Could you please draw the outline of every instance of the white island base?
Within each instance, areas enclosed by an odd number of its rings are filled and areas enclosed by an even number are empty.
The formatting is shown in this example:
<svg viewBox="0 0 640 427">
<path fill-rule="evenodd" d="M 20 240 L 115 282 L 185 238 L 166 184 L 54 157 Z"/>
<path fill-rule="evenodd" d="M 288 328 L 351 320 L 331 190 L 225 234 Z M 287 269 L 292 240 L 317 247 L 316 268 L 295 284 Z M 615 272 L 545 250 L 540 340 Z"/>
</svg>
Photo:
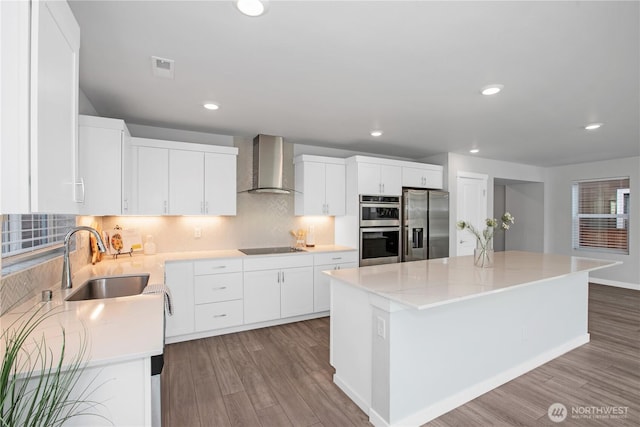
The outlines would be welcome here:
<svg viewBox="0 0 640 427">
<path fill-rule="evenodd" d="M 589 341 L 587 326 L 588 304 L 588 271 L 615 265 L 615 262 L 519 252 L 497 253 L 494 269 L 477 269 L 472 264 L 472 257 L 460 257 L 329 272 L 331 279 L 331 363 L 336 370 L 334 381 L 369 417 L 374 426 L 419 426 Z"/>
</svg>

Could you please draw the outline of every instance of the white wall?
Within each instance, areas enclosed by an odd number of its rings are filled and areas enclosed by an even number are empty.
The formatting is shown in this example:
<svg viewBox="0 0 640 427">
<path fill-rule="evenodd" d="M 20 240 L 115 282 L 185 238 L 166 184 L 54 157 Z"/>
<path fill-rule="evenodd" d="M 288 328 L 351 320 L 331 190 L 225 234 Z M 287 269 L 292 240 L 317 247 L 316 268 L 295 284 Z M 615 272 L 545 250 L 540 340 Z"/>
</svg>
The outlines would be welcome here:
<svg viewBox="0 0 640 427">
<path fill-rule="evenodd" d="M 79 114 L 84 115 L 97 116 L 99 115 L 91 102 L 87 97 L 85 93 L 80 88 L 79 93 L 79 101 L 78 108 Z"/>
<path fill-rule="evenodd" d="M 456 236 L 457 208 L 455 201 L 457 197 L 457 187 L 456 182 L 458 172 L 470 172 L 488 175 L 487 192 L 487 208 L 486 217 L 494 217 L 494 179 L 500 179 L 543 183 L 545 178 L 545 168 L 522 164 L 500 161 L 471 156 L 467 156 L 454 153 L 447 154 L 429 157 L 421 160 L 429 163 L 438 164 L 445 166 L 445 187 L 450 193 L 450 236 Z M 450 239 L 450 256 L 456 256 L 456 243 L 454 239 Z"/>
<path fill-rule="evenodd" d="M 640 156 L 622 159 L 547 168 L 545 183 L 545 204 L 547 208 L 545 212 L 545 252 L 555 253 L 596 258 L 620 260 L 622 265 L 593 272 L 590 276 L 594 282 L 631 287 L 640 290 L 640 225 Z M 612 254 L 603 252 L 572 250 L 571 186 L 573 181 L 578 180 L 596 179 L 628 176 L 630 179 L 630 218 L 629 255 Z"/>
<path fill-rule="evenodd" d="M 512 184 L 505 185 L 505 203 L 504 210 L 495 212 L 496 217 L 506 211 L 510 212 L 515 218 L 515 222 L 511 229 L 503 233 L 505 250 L 518 250 L 536 252 L 544 252 L 544 212 L 545 208 L 544 199 L 544 183 L 530 183 Z"/>
</svg>

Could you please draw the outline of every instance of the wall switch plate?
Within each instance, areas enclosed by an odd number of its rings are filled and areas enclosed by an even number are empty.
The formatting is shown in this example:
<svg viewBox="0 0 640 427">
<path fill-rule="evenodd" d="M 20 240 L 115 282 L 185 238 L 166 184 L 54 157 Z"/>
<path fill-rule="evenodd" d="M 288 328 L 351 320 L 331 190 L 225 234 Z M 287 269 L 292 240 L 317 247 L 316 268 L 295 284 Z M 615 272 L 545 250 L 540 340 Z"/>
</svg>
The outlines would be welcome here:
<svg viewBox="0 0 640 427">
<path fill-rule="evenodd" d="M 194 230 L 194 238 L 199 239 L 197 238 L 201 238 L 202 232 L 201 228 L 199 227 L 195 227 Z"/>
<path fill-rule="evenodd" d="M 377 317 L 377 335 L 385 340 L 386 336 L 386 324 L 385 320 L 381 317 Z"/>
</svg>

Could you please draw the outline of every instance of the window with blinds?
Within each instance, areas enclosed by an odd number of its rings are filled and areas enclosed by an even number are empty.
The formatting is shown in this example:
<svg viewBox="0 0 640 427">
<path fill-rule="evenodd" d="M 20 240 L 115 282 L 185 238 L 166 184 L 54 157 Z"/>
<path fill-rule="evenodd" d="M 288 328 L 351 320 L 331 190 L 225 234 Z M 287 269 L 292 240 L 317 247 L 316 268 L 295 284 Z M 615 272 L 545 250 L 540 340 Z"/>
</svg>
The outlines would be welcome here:
<svg viewBox="0 0 640 427">
<path fill-rule="evenodd" d="M 584 181 L 574 182 L 572 188 L 573 232 L 573 249 L 590 249 L 594 250 L 628 254 L 629 228 L 629 200 L 630 196 L 629 177 L 602 180 Z"/>
<path fill-rule="evenodd" d="M 34 254 L 38 254 L 61 246 L 68 231 L 75 226 L 76 220 L 75 215 L 41 214 L 9 214 L 2 216 L 2 247 L 1 252 L 3 260 L 3 268 L 6 263 L 5 259 L 14 257 L 22 259 Z"/>
</svg>

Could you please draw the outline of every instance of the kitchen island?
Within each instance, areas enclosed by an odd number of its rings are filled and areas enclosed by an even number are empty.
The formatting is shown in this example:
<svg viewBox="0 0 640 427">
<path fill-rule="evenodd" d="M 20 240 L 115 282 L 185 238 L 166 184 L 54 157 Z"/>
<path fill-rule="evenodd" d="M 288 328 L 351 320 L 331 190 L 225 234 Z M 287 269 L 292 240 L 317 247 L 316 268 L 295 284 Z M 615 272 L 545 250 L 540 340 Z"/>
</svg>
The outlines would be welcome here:
<svg viewBox="0 0 640 427">
<path fill-rule="evenodd" d="M 613 266 L 620 262 L 537 253 L 510 251 L 496 253 L 494 268 L 474 268 L 472 256 L 383 265 L 326 272 L 331 278 L 331 326 L 330 361 L 336 370 L 333 380 L 368 416 L 375 426 L 418 426 L 589 341 L 587 326 L 588 304 L 588 275 L 590 271 Z"/>
</svg>

